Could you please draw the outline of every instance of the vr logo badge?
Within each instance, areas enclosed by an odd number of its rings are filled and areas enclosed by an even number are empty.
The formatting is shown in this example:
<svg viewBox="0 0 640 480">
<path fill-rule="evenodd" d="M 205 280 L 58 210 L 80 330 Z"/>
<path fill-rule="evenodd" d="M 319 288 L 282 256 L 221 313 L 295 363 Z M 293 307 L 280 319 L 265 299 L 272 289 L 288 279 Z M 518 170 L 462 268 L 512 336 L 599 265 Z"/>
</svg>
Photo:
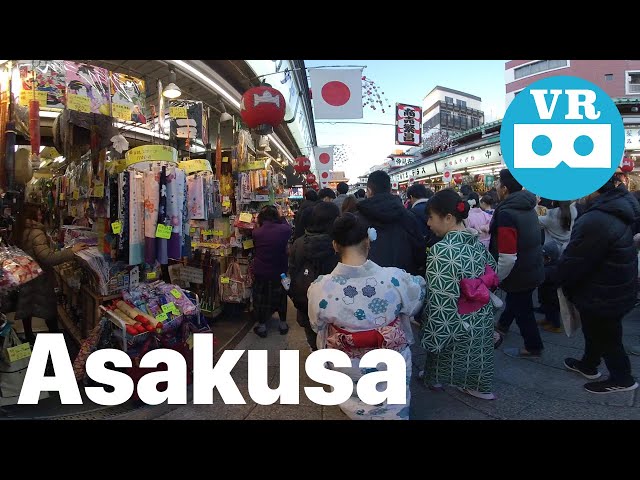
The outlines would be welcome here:
<svg viewBox="0 0 640 480">
<path fill-rule="evenodd" d="M 601 187 L 615 172 L 624 151 L 624 129 L 621 116 L 611 98 L 596 85 L 576 77 L 558 76 L 544 79 L 534 83 L 518 94 L 510 105 L 503 120 L 501 130 L 501 145 L 505 163 L 523 187 L 543 197 L 558 200 L 573 200 L 589 194 Z"/>
<path fill-rule="evenodd" d="M 610 168 L 611 164 L 610 152 L 611 148 L 611 125 L 604 125 L 520 124 L 514 126 L 514 168 L 542 168 L 551 169 L 556 167 L 559 163 L 564 162 L 571 168 Z"/>
</svg>

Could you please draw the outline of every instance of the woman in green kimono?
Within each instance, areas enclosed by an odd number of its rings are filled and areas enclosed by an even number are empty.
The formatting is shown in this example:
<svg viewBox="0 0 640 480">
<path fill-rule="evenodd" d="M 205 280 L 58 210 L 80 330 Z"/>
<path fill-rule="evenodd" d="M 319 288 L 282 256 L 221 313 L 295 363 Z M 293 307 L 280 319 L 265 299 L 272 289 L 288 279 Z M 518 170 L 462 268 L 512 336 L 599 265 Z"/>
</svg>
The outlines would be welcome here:
<svg viewBox="0 0 640 480">
<path fill-rule="evenodd" d="M 475 235 L 466 231 L 463 222 L 469 211 L 469 203 L 462 201 L 454 190 L 444 189 L 432 198 L 428 206 L 428 225 L 436 235 L 443 238 L 430 249 L 427 259 L 426 277 L 428 288 L 427 300 L 424 312 L 421 344 L 427 351 L 424 379 L 427 386 L 438 388 L 443 384 L 452 385 L 473 396 L 490 400 L 495 398 L 492 392 L 492 382 L 494 370 L 494 310 L 489 291 L 497 287 L 496 264 L 492 256 Z"/>
</svg>

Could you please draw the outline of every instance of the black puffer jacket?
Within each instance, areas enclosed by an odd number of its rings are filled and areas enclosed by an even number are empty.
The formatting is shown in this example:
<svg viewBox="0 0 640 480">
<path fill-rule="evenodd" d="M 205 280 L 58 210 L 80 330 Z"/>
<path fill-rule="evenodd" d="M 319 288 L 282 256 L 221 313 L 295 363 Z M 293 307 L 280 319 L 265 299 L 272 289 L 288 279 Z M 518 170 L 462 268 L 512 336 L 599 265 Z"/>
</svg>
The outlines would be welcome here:
<svg viewBox="0 0 640 480">
<path fill-rule="evenodd" d="M 399 197 L 390 193 L 377 194 L 358 203 L 358 213 L 368 225 L 375 228 L 377 233 L 377 239 L 371 243 L 369 259 L 379 265 L 385 267 L 395 267 L 403 269 L 413 275 L 423 275 L 426 268 L 426 244 L 423 236 L 419 229 L 417 218 L 404 207 Z"/>
<path fill-rule="evenodd" d="M 554 274 L 556 282 L 562 286 L 567 297 L 582 311 L 589 311 L 592 315 L 613 316 L 620 316 L 632 309 L 636 302 L 637 288 L 637 252 L 633 244 L 633 231 L 635 223 L 640 217 L 640 204 L 627 190 L 616 188 L 597 197 L 585 212 L 576 220 L 569 243 L 559 260 Z"/>
<path fill-rule="evenodd" d="M 300 207 L 296 213 L 294 220 L 294 228 L 293 241 L 301 237 L 305 234 L 305 230 L 308 225 L 311 218 L 311 213 L 313 209 L 318 202 L 305 199 L 301 204 Z"/>
</svg>

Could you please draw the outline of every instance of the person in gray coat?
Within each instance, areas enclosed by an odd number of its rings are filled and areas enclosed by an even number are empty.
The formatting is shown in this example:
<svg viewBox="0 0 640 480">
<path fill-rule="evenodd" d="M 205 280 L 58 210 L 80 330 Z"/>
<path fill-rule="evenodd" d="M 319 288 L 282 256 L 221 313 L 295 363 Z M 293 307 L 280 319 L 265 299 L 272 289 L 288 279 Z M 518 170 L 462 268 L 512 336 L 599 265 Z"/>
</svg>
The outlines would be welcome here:
<svg viewBox="0 0 640 480">
<path fill-rule="evenodd" d="M 337 189 L 338 195 L 333 201 L 333 203 L 337 205 L 340 211 L 342 211 L 342 205 L 347 198 L 347 194 L 349 189 L 348 184 L 344 182 L 340 182 L 337 186 Z"/>
</svg>

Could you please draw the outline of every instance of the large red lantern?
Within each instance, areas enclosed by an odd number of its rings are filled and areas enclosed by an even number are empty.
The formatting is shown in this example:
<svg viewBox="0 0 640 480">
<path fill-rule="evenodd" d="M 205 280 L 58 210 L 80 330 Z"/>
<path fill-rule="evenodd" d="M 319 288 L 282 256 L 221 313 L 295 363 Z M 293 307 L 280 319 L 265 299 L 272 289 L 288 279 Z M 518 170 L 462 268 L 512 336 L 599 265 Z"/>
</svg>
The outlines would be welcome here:
<svg viewBox="0 0 640 480">
<path fill-rule="evenodd" d="M 462 182 L 462 175 L 463 174 L 457 173 L 453 175 L 454 182 L 457 184 L 461 184 Z"/>
<path fill-rule="evenodd" d="M 294 169 L 297 173 L 301 174 L 302 173 L 307 172 L 310 170 L 311 164 L 310 160 L 306 157 L 299 157 L 295 159 L 294 164 Z"/>
<path fill-rule="evenodd" d="M 633 171 L 634 167 L 635 167 L 635 163 L 633 159 L 629 157 L 624 157 L 622 162 L 621 165 L 621 171 L 627 173 Z"/>
<path fill-rule="evenodd" d="M 306 179 L 307 183 L 312 184 L 316 181 L 316 177 L 314 174 L 310 173 L 306 175 Z"/>
<path fill-rule="evenodd" d="M 319 188 L 319 184 L 316 182 L 314 182 L 312 183 L 308 186 L 314 189 L 314 190 L 318 190 Z"/>
<path fill-rule="evenodd" d="M 262 134 L 271 133 L 274 127 L 280 124 L 283 120 L 285 115 L 286 103 L 283 95 L 277 90 L 265 84 L 249 89 L 243 94 L 240 109 L 240 114 L 243 121 L 249 128 L 257 128 Z"/>
</svg>

